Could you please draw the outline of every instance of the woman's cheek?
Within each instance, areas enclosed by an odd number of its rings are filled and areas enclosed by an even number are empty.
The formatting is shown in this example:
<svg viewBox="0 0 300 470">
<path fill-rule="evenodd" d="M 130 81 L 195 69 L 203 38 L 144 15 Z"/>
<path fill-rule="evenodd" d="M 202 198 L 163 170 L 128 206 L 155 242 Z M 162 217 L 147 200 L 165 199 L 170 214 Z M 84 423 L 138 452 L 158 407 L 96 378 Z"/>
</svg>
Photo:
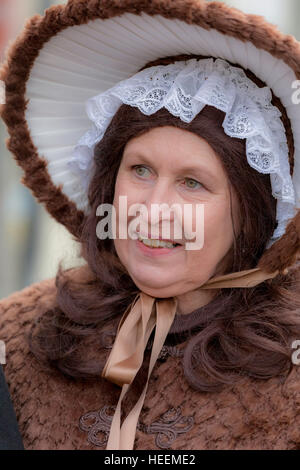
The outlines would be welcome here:
<svg viewBox="0 0 300 470">
<path fill-rule="evenodd" d="M 231 220 L 230 209 L 227 204 L 215 204 L 210 206 L 206 206 L 204 210 L 204 235 L 205 239 L 204 243 L 206 243 L 210 245 L 216 243 L 219 239 L 220 243 L 223 243 L 227 245 L 227 239 L 232 239 L 232 224 Z"/>
</svg>

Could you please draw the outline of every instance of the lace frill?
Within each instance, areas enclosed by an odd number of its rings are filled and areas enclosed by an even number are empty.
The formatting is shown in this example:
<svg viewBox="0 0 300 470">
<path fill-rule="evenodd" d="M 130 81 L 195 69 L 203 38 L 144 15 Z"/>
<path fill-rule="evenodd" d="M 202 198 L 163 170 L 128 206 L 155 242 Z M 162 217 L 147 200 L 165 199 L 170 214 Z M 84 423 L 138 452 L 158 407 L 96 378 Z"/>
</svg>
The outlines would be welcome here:
<svg viewBox="0 0 300 470">
<path fill-rule="evenodd" d="M 86 108 L 88 116 L 93 123 L 91 129 L 81 137 L 68 164 L 73 171 L 80 175 L 83 186 L 86 192 L 93 170 L 94 147 L 103 137 L 114 115 L 123 103 L 136 107 L 145 115 L 153 114 L 163 107 L 183 121 L 189 124 L 206 105 L 213 106 L 227 114 L 222 124 L 225 132 L 230 137 L 246 139 L 246 151 L 248 164 L 262 174 L 270 174 L 272 194 L 277 200 L 277 212 L 276 217 L 278 224 L 269 242 L 268 247 L 284 234 L 288 221 L 295 216 L 295 194 L 290 171 L 287 140 L 284 126 L 280 118 L 281 112 L 271 103 L 272 95 L 269 87 L 260 88 L 248 78 L 241 68 L 234 67 L 224 60 L 211 58 L 201 60 L 193 59 L 186 61 L 180 61 L 164 66 L 156 66 L 148 68 L 125 80 L 103 93 L 88 100 Z"/>
</svg>

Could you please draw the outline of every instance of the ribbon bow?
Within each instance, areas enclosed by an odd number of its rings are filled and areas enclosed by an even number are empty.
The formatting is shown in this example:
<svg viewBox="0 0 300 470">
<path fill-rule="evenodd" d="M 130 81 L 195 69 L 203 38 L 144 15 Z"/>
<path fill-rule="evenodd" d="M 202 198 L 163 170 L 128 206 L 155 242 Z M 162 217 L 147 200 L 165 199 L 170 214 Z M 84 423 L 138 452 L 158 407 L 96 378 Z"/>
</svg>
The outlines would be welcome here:
<svg viewBox="0 0 300 470">
<path fill-rule="evenodd" d="M 150 376 L 175 317 L 177 305 L 176 298 L 157 299 L 144 293 L 140 292 L 123 315 L 119 324 L 115 342 L 109 357 L 102 372 L 102 377 L 122 387 L 122 389 L 112 422 L 106 450 L 133 450 L 135 436 L 138 419 L 144 402 Z M 225 275 L 214 278 L 202 285 L 199 289 L 207 289 L 241 287 L 252 287 L 266 280 L 271 279 L 278 275 L 279 271 L 268 273 L 258 268 Z M 155 333 L 151 354 L 147 381 L 139 399 L 124 421 L 121 428 L 121 403 L 126 393 L 143 363 L 144 352 L 151 334 L 156 326 Z"/>
</svg>

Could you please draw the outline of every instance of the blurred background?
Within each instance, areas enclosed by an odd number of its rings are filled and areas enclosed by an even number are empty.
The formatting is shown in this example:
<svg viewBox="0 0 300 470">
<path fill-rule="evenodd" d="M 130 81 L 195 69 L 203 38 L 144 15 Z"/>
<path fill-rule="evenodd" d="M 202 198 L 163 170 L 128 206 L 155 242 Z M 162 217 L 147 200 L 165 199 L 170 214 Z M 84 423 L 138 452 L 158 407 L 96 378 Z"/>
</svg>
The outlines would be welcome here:
<svg viewBox="0 0 300 470">
<path fill-rule="evenodd" d="M 36 203 L 29 190 L 19 183 L 23 174 L 4 145 L 8 135 L 4 124 L 0 119 L 0 290 L 0 298 L 4 298 L 14 292 L 41 280 L 55 277 L 59 261 L 63 260 L 63 266 L 68 267 L 82 264 L 82 260 L 78 257 L 79 248 L 65 228 L 53 220 L 40 205 Z M 238 8 L 245 12 L 264 16 L 267 20 L 276 25 L 285 33 L 294 35 L 300 41 L 300 0 L 225 0 L 224 3 Z M 53 5 L 67 2 L 63 0 L 0 0 L 0 62 L 4 59 L 5 51 L 10 41 L 14 40 L 22 29 L 26 20 L 35 14 L 43 14 L 44 10 Z"/>
</svg>

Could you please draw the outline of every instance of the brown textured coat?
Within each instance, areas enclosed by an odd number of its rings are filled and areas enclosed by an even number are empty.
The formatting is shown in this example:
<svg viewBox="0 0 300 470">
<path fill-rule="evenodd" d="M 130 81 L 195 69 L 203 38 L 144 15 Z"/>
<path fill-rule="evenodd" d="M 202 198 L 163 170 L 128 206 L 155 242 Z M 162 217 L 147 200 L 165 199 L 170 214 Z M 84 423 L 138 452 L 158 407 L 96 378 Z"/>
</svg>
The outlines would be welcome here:
<svg viewBox="0 0 300 470">
<path fill-rule="evenodd" d="M 185 380 L 180 357 L 171 356 L 157 361 L 151 377 L 135 440 L 135 450 L 164 448 L 188 450 L 205 449 L 300 449 L 300 395 L 299 391 L 300 367 L 295 365 L 285 382 L 278 377 L 265 381 L 243 378 L 236 384 L 216 393 L 204 393 L 193 390 Z M 105 449 L 105 439 L 108 435 L 110 410 L 106 411 L 105 406 L 116 406 L 120 391 L 119 387 L 102 379 L 84 380 L 70 379 L 55 371 L 46 373 L 28 349 L 26 333 L 39 314 L 54 305 L 56 291 L 55 280 L 51 279 L 33 285 L 0 301 L 0 338 L 6 342 L 7 360 L 4 370 L 24 442 L 25 449 L 79 449 Z"/>
</svg>

